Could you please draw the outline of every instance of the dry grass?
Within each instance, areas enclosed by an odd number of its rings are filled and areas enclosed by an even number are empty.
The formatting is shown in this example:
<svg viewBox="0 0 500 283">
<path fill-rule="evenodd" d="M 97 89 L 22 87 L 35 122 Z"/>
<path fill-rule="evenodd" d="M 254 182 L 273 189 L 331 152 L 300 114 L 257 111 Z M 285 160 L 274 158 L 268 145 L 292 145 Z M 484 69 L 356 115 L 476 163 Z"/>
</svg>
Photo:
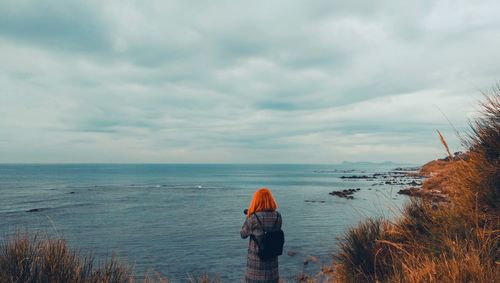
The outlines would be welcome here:
<svg viewBox="0 0 500 283">
<path fill-rule="evenodd" d="M 133 283 L 137 282 L 148 283 L 167 283 L 171 282 L 159 273 L 147 274 L 140 279 L 134 274 L 132 266 L 113 258 L 102 261 L 96 261 L 92 255 L 82 255 L 68 246 L 65 240 L 48 237 L 42 237 L 38 234 L 31 236 L 27 233 L 18 233 L 0 244 L 0 283 L 23 282 L 36 283 L 40 282 L 69 283 Z M 206 275 L 198 277 L 192 277 L 187 281 L 195 283 L 212 283 L 220 282 L 219 278 L 213 279 Z"/>
<path fill-rule="evenodd" d="M 441 142 L 445 148 L 446 151 L 448 155 L 449 159 L 452 159 L 452 155 L 449 149 L 449 147 L 446 141 L 443 136 L 439 130 L 436 130 L 440 139 Z"/>
<path fill-rule="evenodd" d="M 60 239 L 42 239 L 37 235 L 31 237 L 26 233 L 24 234 L 19 234 L 9 239 L 0 246 L 0 282 L 110 282 L 133 282 L 134 278 L 132 268 L 113 259 L 106 261 L 98 265 L 92 256 L 85 256 L 81 257 L 76 251 L 70 249 L 65 241 Z"/>
<path fill-rule="evenodd" d="M 499 202 L 500 178 L 500 87 L 497 86 L 485 99 L 482 105 L 482 116 L 472 123 L 470 131 L 464 142 L 470 150 L 458 158 L 453 158 L 447 149 L 448 158 L 431 162 L 422 167 L 421 173 L 429 178 L 423 184 L 423 190 L 437 190 L 447 195 L 450 202 L 437 204 L 428 199 L 414 199 L 406 207 L 400 219 L 394 222 L 380 219 L 367 221 L 347 233 L 340 245 L 340 251 L 334 262 L 335 270 L 335 281 L 340 282 L 500 282 L 500 206 Z M 446 146 L 446 142 L 442 137 L 441 142 Z"/>
</svg>

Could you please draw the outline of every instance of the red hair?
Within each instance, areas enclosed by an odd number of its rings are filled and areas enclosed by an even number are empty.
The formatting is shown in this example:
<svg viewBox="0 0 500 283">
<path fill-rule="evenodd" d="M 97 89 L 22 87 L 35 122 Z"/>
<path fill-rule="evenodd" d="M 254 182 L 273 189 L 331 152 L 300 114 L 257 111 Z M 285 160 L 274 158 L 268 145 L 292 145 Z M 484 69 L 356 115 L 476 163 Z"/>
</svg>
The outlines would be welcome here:
<svg viewBox="0 0 500 283">
<path fill-rule="evenodd" d="M 261 188 L 255 192 L 251 202 L 248 209 L 247 216 L 248 217 L 250 217 L 253 213 L 263 211 L 275 211 L 278 207 L 274 198 L 270 190 L 266 188 Z"/>
</svg>

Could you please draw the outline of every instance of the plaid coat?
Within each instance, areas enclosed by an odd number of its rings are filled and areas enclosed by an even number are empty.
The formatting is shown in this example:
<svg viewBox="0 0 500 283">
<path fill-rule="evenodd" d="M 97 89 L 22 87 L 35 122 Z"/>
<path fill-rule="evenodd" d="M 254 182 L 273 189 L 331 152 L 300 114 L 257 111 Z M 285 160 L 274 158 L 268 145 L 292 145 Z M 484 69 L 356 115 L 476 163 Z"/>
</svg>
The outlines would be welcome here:
<svg viewBox="0 0 500 283">
<path fill-rule="evenodd" d="M 250 237 L 248 249 L 247 264 L 245 282 L 252 283 L 272 283 L 279 281 L 278 257 L 273 258 L 266 260 L 261 260 L 258 255 L 258 247 L 254 240 Z M 266 211 L 262 212 L 256 212 L 266 231 L 279 230 L 282 225 L 282 221 L 280 213 L 276 211 Z M 253 213 L 250 217 L 247 217 L 243 225 L 240 233 L 242 238 L 246 238 L 252 235 L 260 239 L 264 233 L 257 219 Z"/>
</svg>

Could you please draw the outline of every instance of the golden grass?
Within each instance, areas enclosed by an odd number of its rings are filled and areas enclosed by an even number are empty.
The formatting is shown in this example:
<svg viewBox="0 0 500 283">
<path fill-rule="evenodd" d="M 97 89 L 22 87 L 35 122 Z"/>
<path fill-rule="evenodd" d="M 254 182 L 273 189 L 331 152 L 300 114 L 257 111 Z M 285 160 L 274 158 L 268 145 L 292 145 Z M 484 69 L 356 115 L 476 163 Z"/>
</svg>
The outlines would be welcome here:
<svg viewBox="0 0 500 283">
<path fill-rule="evenodd" d="M 449 149 L 449 147 L 445 139 L 439 130 L 436 130 L 440 139 L 441 142 L 445 148 L 446 151 L 448 155 L 449 159 L 452 159 L 453 158 L 451 153 Z"/>
<path fill-rule="evenodd" d="M 147 283 L 169 283 L 170 281 L 159 273 L 154 273 L 153 276 L 147 274 L 141 278 L 135 276 L 132 265 L 119 261 L 114 258 L 102 261 L 96 261 L 92 255 L 82 255 L 68 246 L 65 240 L 48 237 L 42 237 L 37 234 L 31 236 L 27 233 L 18 233 L 0 244 L 0 283 L 24 282 L 35 283 L 42 282 L 53 283 L 134 283 L 138 282 Z M 221 281 L 217 278 L 213 279 L 206 275 L 191 278 L 187 282 L 198 283 L 214 283 Z"/>
<path fill-rule="evenodd" d="M 470 150 L 458 158 L 452 158 L 445 140 L 438 132 L 448 155 L 447 159 L 436 160 L 423 166 L 421 170 L 422 175 L 429 177 L 423 184 L 423 190 L 434 190 L 446 194 L 449 202 L 437 204 L 429 199 L 413 199 L 405 208 L 400 218 L 393 222 L 381 219 L 366 221 L 348 232 L 340 244 L 340 250 L 334 261 L 334 281 L 339 282 L 500 282 L 500 205 L 499 201 L 500 179 L 500 87 L 496 87 L 493 93 L 486 97 L 482 105 L 482 116 L 472 123 L 470 132 L 464 142 Z"/>
<path fill-rule="evenodd" d="M 70 249 L 65 241 L 60 239 L 41 238 L 37 235 L 31 237 L 26 233 L 24 234 L 19 234 L 9 239 L 0 246 L 0 282 L 104 282 L 108 283 L 117 282 L 133 282 L 134 278 L 132 268 L 113 259 L 104 262 L 98 265 L 92 256 L 81 256 L 75 251 Z"/>
</svg>

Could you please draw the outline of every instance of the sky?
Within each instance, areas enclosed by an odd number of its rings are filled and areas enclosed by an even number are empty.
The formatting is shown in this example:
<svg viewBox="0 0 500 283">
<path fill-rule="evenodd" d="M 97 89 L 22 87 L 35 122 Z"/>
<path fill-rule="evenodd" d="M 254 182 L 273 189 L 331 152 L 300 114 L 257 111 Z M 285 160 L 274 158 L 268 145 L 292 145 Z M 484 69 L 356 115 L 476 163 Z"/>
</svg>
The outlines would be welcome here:
<svg viewBox="0 0 500 283">
<path fill-rule="evenodd" d="M 0 0 L 0 163 L 336 163 L 344 161 L 389 161 L 419 164 L 445 155 L 435 130 L 440 130 L 451 145 L 451 151 L 463 150 L 454 130 L 465 131 L 469 120 L 477 116 L 481 92 L 489 89 L 500 80 L 500 6 L 497 1 L 188 1 L 50 1 Z"/>
</svg>

